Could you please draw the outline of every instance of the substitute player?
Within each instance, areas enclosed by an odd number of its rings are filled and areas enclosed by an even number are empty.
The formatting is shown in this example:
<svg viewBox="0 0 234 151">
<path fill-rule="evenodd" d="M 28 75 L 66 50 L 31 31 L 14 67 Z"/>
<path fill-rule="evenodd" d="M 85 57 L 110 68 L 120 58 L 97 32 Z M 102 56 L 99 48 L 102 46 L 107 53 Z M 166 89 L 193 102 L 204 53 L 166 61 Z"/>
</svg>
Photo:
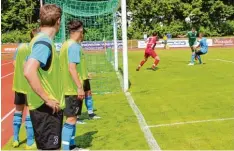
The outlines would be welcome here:
<svg viewBox="0 0 234 151">
<path fill-rule="evenodd" d="M 96 115 L 94 112 L 93 105 L 93 101 L 91 88 L 90 83 L 88 77 L 86 77 L 83 82 L 84 82 L 83 87 L 84 87 L 85 95 L 85 105 L 87 109 L 89 117 L 89 119 L 100 119 L 101 117 Z M 78 115 L 78 119 L 81 114 L 82 110 L 82 105 L 81 103 L 80 109 Z M 78 124 L 81 122 L 77 122 Z"/>
<path fill-rule="evenodd" d="M 38 150 L 56 150 L 60 149 L 61 145 L 61 134 L 63 118 L 63 112 L 60 110 L 63 106 L 63 102 L 61 90 L 61 83 L 59 65 L 59 57 L 56 52 L 53 40 L 57 32 L 59 31 L 62 12 L 61 8 L 54 4 L 45 4 L 40 9 L 40 32 L 30 41 L 29 48 L 31 52 L 30 56 L 29 56 L 24 68 L 24 75 L 28 81 L 29 85 L 32 86 L 28 94 L 27 92 L 27 99 L 30 111 L 30 115 L 34 131 L 35 139 Z"/>
<path fill-rule="evenodd" d="M 188 37 L 189 45 L 191 49 L 192 52 L 191 59 L 190 63 L 187 65 L 194 65 L 195 54 L 196 48 L 195 50 L 196 45 L 195 47 L 197 40 L 197 38 L 198 34 L 194 27 L 193 26 L 192 30 L 187 33 L 187 35 L 179 35 L 178 37 L 182 38 L 187 37 Z"/>
<path fill-rule="evenodd" d="M 73 20 L 68 23 L 68 28 L 70 35 L 70 39 L 69 39 L 63 44 L 61 49 L 60 52 L 60 65 L 62 77 L 62 82 L 63 92 L 65 99 L 65 105 L 64 114 L 67 118 L 62 130 L 62 150 L 70 150 L 76 148 L 75 141 L 76 126 L 77 118 L 78 113 L 80 109 L 80 104 L 82 104 L 82 100 L 84 99 L 85 94 L 83 88 L 83 82 L 81 77 L 83 77 L 85 73 L 86 74 L 82 68 L 81 64 L 83 63 L 83 55 L 81 51 L 81 47 L 80 42 L 82 41 L 83 37 L 83 33 L 84 31 L 82 22 L 75 20 Z"/>
<path fill-rule="evenodd" d="M 83 73 L 81 77 L 83 81 L 83 86 L 85 93 L 85 104 L 88 112 L 89 118 L 90 119 L 98 119 L 102 117 L 98 116 L 94 113 L 93 105 L 93 101 L 91 89 L 89 78 L 90 80 L 90 78 L 88 74 L 88 69 L 86 65 L 85 54 L 84 55 L 82 48 L 81 51 L 82 57 L 81 60 L 82 60 L 80 64 L 78 64 L 82 67 L 80 68 L 78 68 L 82 70 L 81 73 Z M 82 112 L 82 108 L 83 100 L 82 103 L 80 105 L 80 109 L 78 113 L 78 118 L 77 123 L 80 124 L 86 124 L 80 120 L 79 121 L 79 116 L 80 116 Z M 83 34 L 82 41 L 80 41 L 81 43 L 84 39 L 84 35 Z"/>
<path fill-rule="evenodd" d="M 156 32 L 153 32 L 152 36 L 148 38 L 147 43 L 146 50 L 145 48 L 144 60 L 142 60 L 136 70 L 137 71 L 141 70 L 140 69 L 148 59 L 151 56 L 154 60 L 154 62 L 152 66 L 152 70 L 155 70 L 160 60 L 159 56 L 158 56 L 154 50 L 156 45 L 157 41 L 159 41 L 158 37 Z"/>
<path fill-rule="evenodd" d="M 15 106 L 15 111 L 13 119 L 13 134 L 14 134 L 13 138 L 13 142 L 12 146 L 14 147 L 18 147 L 19 145 L 19 133 L 22 122 L 22 116 L 24 109 L 27 105 L 27 100 L 26 95 L 29 89 L 29 87 L 28 83 L 23 74 L 23 67 L 26 60 L 26 58 L 30 53 L 29 48 L 27 43 L 23 43 L 18 46 L 18 47 L 15 53 L 14 58 L 14 63 L 13 61 L 14 67 L 13 90 L 15 91 L 15 98 L 14 102 Z M 25 120 L 25 124 L 27 135 L 26 149 L 31 149 L 36 148 L 36 145 L 34 141 L 34 134 L 31 120 L 28 109 L 27 110 L 27 114 Z M 38 29 L 35 29 L 30 33 L 31 39 L 38 33 Z"/>
<path fill-rule="evenodd" d="M 200 64 L 202 64 L 201 56 L 199 55 L 203 55 L 207 53 L 208 52 L 208 48 L 207 39 L 205 38 L 203 33 L 199 33 L 199 37 L 200 39 L 199 44 L 196 48 L 197 50 L 200 46 L 200 50 L 196 51 L 196 53 L 195 53 L 197 58 L 198 58 Z"/>
</svg>

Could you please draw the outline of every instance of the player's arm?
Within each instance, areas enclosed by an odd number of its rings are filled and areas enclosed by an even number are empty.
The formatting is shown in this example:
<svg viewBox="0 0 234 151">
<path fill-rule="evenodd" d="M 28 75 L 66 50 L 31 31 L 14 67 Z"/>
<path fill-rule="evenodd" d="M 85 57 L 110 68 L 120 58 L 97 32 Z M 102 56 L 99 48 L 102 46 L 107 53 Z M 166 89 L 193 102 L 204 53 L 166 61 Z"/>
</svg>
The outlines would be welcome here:
<svg viewBox="0 0 234 151">
<path fill-rule="evenodd" d="M 84 98 L 84 94 L 83 85 L 82 87 L 81 79 L 79 77 L 79 72 L 77 70 L 77 66 L 80 62 L 80 48 L 78 47 L 75 46 L 77 45 L 74 45 L 70 46 L 68 54 L 69 56 L 69 71 L 73 80 L 77 87 L 78 94 L 78 98 L 82 100 Z"/>
<path fill-rule="evenodd" d="M 145 43 L 148 43 L 149 42 L 149 38 L 148 37 L 145 41 Z"/>
<path fill-rule="evenodd" d="M 200 47 L 200 42 L 198 46 L 196 46 L 196 49 Z"/>
<path fill-rule="evenodd" d="M 189 37 L 188 34 L 188 33 L 184 35 L 179 35 L 176 37 L 181 38 Z"/>
<path fill-rule="evenodd" d="M 84 97 L 82 93 L 83 91 L 83 87 L 81 83 L 81 81 L 78 75 L 79 75 L 79 74 L 76 69 L 77 64 L 75 63 L 69 63 L 69 71 L 73 80 L 75 83 L 77 87 L 78 91 L 78 95 L 81 96 L 80 99 L 84 99 L 82 98 Z"/>
<path fill-rule="evenodd" d="M 39 78 L 37 72 L 39 70 L 40 66 L 40 62 L 37 60 L 33 58 L 30 58 L 26 63 L 24 67 L 24 75 L 27 80 L 28 80 L 29 84 L 34 91 L 45 101 L 49 99 L 48 95 L 44 90 L 42 86 Z"/>
<path fill-rule="evenodd" d="M 179 35 L 176 37 L 181 38 L 189 37 L 186 35 Z"/>
<path fill-rule="evenodd" d="M 153 44 L 152 49 L 154 49 L 157 43 L 158 44 L 162 44 L 163 42 L 164 41 L 160 42 L 158 36 L 154 42 L 154 46 Z"/>
<path fill-rule="evenodd" d="M 153 49 L 154 49 L 157 43 L 157 38 L 155 39 L 152 40 L 154 41 L 150 41 L 153 43 L 151 47 Z"/>
</svg>

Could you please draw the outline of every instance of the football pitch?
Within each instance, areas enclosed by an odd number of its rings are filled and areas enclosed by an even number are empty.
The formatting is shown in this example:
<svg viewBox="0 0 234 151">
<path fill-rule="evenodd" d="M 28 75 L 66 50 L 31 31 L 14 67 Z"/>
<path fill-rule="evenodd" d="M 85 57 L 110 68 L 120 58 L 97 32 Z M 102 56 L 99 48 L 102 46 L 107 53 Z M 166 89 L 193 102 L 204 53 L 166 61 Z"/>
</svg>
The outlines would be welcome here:
<svg viewBox="0 0 234 151">
<path fill-rule="evenodd" d="M 190 48 L 182 49 L 156 50 L 161 60 L 156 71 L 152 71 L 150 68 L 153 62 L 151 58 L 145 64 L 140 71 L 134 71 L 143 58 L 144 50 L 128 51 L 129 73 L 130 92 L 135 103 L 142 114 L 155 140 L 162 150 L 234 150 L 234 80 L 234 48 L 209 48 L 209 53 L 202 57 L 204 64 L 200 65 L 188 66 L 191 55 Z M 87 120 L 88 116 L 85 107 L 82 117 L 87 124 L 77 125 L 76 142 L 80 147 L 92 150 L 149 150 L 150 148 L 146 141 L 147 139 L 139 126 L 138 121 L 123 92 L 119 91 L 114 91 L 113 93 L 105 94 L 94 94 L 94 104 L 97 114 L 103 118 L 96 120 Z M 26 135 L 24 125 L 22 125 L 20 136 L 22 143 L 19 148 L 11 148 L 12 139 L 1 149 L 8 150 L 23 150 L 25 146 L 24 140 Z M 108 82 L 108 86 L 121 89 L 118 82 Z M 120 54 L 119 59 L 120 66 L 122 69 L 122 60 Z"/>
</svg>

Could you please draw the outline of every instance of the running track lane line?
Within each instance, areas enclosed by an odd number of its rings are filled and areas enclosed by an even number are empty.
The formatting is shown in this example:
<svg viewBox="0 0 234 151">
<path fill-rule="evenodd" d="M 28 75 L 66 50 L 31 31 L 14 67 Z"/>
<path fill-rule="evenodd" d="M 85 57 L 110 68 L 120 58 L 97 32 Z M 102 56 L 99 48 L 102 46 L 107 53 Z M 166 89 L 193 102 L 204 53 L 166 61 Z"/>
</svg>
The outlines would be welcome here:
<svg viewBox="0 0 234 151">
<path fill-rule="evenodd" d="M 134 112 L 138 120 L 138 122 L 142 131 L 144 134 L 146 140 L 151 150 L 156 150 L 161 151 L 161 150 L 157 142 L 153 136 L 153 135 L 150 130 L 144 118 L 144 117 L 139 109 L 135 103 L 134 99 L 132 97 L 130 92 L 124 92 L 130 106 Z M 122 88 L 123 88 L 122 77 L 119 72 L 116 72 L 118 78 L 120 82 Z"/>
<path fill-rule="evenodd" d="M 13 74 L 15 72 L 12 72 L 8 74 L 1 77 L 1 79 L 2 79 L 9 76 Z"/>
<path fill-rule="evenodd" d="M 1 64 L 1 66 L 3 66 L 14 62 L 11 61 L 6 63 Z"/>
<path fill-rule="evenodd" d="M 15 108 L 14 108 L 4 116 L 1 120 L 2 123 L 9 115 L 11 115 L 15 110 Z"/>
<path fill-rule="evenodd" d="M 202 123 L 213 122 L 217 121 L 221 121 L 234 120 L 234 118 L 221 118 L 219 119 L 202 120 L 194 121 L 184 122 L 180 122 L 168 124 L 162 124 L 147 126 L 150 128 L 164 127 L 168 126 L 183 125 L 187 124 Z"/>
<path fill-rule="evenodd" d="M 15 110 L 15 108 L 14 108 L 4 116 L 1 120 L 2 123 L 10 114 L 12 114 Z M 2 79 L 9 76 L 13 74 L 15 72 L 12 72 L 6 75 L 1 77 L 1 79 Z"/>
</svg>

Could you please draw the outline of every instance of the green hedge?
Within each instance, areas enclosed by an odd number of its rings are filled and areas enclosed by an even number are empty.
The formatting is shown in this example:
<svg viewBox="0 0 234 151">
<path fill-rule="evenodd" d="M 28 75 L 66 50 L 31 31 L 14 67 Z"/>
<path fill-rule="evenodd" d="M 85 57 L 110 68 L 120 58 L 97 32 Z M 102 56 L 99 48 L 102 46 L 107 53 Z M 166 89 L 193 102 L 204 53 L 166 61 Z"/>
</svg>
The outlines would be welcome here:
<svg viewBox="0 0 234 151">
<path fill-rule="evenodd" d="M 29 42 L 30 40 L 30 32 L 23 31 L 17 30 L 13 30 L 15 31 L 12 31 L 5 33 L 2 34 L 2 43 L 14 43 Z"/>
<path fill-rule="evenodd" d="M 222 24 L 220 30 L 212 29 L 201 26 L 198 30 L 204 32 L 206 37 L 214 37 L 229 36 L 233 36 L 234 34 L 234 21 L 228 21 L 224 24 Z M 30 31 L 32 30 L 15 30 L 13 31 L 7 32 L 2 34 L 2 40 L 1 38 L 2 43 L 12 43 L 29 42 L 30 40 Z M 159 32 L 159 36 L 162 37 L 164 33 L 171 33 L 174 38 L 178 36 L 176 35 L 183 34 L 184 34 L 188 31 L 184 31 L 183 26 L 183 24 L 178 21 L 179 22 L 175 22 L 175 24 L 171 24 L 170 26 L 166 26 L 160 27 L 160 26 L 156 24 L 153 28 L 148 30 L 149 31 L 148 34 L 154 31 L 155 31 Z M 143 33 L 135 28 L 134 30 L 134 26 L 128 28 L 128 39 L 143 39 Z M 92 36 L 97 34 L 101 31 L 98 32 L 94 30 L 95 31 L 89 31 L 88 35 L 86 36 Z M 121 29 L 118 29 L 118 39 L 120 40 L 122 39 L 121 34 L 122 36 L 122 32 Z M 114 37 L 109 36 L 111 37 L 105 36 L 106 40 L 109 40 Z"/>
</svg>

